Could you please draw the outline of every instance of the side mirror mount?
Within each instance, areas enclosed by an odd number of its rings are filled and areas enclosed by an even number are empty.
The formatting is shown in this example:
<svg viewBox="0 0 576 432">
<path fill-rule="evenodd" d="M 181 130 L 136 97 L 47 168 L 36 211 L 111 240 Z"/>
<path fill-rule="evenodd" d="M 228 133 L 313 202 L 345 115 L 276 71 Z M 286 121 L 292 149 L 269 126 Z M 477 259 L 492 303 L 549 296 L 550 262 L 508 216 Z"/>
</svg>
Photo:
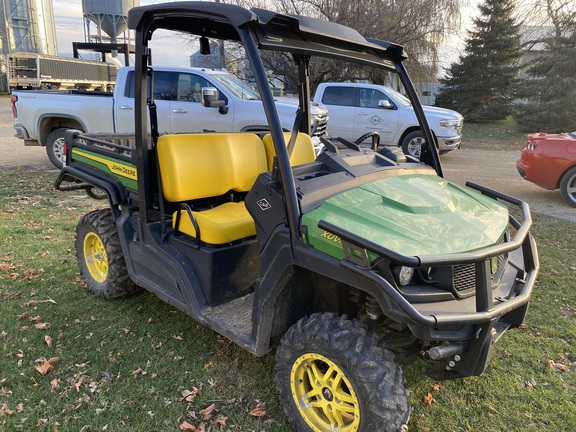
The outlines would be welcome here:
<svg viewBox="0 0 576 432">
<path fill-rule="evenodd" d="M 211 52 L 210 47 L 209 39 L 204 36 L 203 35 L 200 39 L 200 53 L 203 55 L 210 55 Z"/>
<path fill-rule="evenodd" d="M 383 99 L 385 100 L 379 100 L 378 105 L 378 107 L 386 109 L 392 109 L 394 108 L 393 104 L 387 99 Z"/>
<path fill-rule="evenodd" d="M 225 101 L 218 99 L 218 90 L 213 87 L 202 87 L 202 106 L 210 108 L 219 108 L 225 106 Z"/>
</svg>

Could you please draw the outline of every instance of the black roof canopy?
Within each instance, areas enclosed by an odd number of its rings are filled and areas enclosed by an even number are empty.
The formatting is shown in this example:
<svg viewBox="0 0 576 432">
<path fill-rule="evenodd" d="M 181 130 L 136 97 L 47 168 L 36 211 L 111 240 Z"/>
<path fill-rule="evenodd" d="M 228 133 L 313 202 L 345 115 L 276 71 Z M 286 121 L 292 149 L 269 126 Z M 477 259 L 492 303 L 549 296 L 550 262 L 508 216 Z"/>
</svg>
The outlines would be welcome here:
<svg viewBox="0 0 576 432">
<path fill-rule="evenodd" d="M 150 39 L 155 29 L 162 28 L 216 39 L 239 40 L 238 28 L 251 27 L 258 40 L 259 48 L 308 55 L 315 55 L 357 61 L 375 66 L 393 68 L 393 62 L 399 62 L 406 58 L 402 46 L 384 41 L 365 38 L 355 30 L 342 25 L 310 17 L 284 14 L 261 9 L 246 9 L 232 4 L 193 1 L 168 3 L 133 8 L 129 12 L 128 27 L 145 32 Z"/>
</svg>

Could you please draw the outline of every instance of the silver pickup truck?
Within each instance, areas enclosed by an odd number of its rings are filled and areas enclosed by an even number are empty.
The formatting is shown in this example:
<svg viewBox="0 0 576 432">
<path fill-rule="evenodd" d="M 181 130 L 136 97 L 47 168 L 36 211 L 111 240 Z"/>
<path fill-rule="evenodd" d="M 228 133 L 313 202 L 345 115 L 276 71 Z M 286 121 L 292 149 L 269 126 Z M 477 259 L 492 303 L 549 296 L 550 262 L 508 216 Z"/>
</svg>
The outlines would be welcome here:
<svg viewBox="0 0 576 432">
<path fill-rule="evenodd" d="M 215 132 L 259 132 L 268 130 L 267 121 L 259 93 L 234 76 L 221 70 L 194 68 L 154 67 L 154 93 L 160 133 L 217 131 Z M 83 91 L 42 92 L 38 91 L 14 91 L 12 99 L 16 136 L 24 140 L 25 145 L 41 145 L 46 147 L 48 157 L 55 166 L 62 168 L 65 158 L 64 133 L 69 128 L 91 133 L 134 133 L 134 67 L 119 68 L 114 93 Z M 317 139 L 325 133 L 327 118 L 327 109 L 314 103 L 310 108 L 312 129 L 309 133 Z M 283 100 L 275 103 L 285 130 L 292 130 L 294 114 L 297 109 L 297 101 Z M 224 102 L 221 107 L 206 108 L 201 101 L 202 88 L 214 88 L 218 99 Z"/>
</svg>

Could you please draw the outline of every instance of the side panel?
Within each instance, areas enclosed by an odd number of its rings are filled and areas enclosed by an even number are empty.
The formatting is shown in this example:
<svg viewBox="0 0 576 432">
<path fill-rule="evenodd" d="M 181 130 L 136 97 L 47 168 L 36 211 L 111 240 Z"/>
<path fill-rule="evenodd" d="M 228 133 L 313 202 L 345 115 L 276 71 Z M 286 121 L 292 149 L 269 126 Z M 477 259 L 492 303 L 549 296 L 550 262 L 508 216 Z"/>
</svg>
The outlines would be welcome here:
<svg viewBox="0 0 576 432">
<path fill-rule="evenodd" d="M 19 92 L 16 104 L 18 116 L 14 121 L 25 127 L 29 134 L 30 139 L 36 139 L 41 140 L 42 135 L 47 135 L 42 129 L 53 123 L 57 128 L 59 118 L 73 119 L 85 127 L 86 131 L 95 132 L 114 132 L 112 111 L 113 107 L 113 98 L 109 96 L 102 96 L 92 95 L 88 96 L 63 93 Z"/>
<path fill-rule="evenodd" d="M 91 151 L 74 147 L 71 151 L 71 161 L 81 163 L 97 169 L 117 179 L 128 189 L 135 191 L 137 190 L 137 177 L 136 168 L 133 163 L 122 161 Z"/>
</svg>

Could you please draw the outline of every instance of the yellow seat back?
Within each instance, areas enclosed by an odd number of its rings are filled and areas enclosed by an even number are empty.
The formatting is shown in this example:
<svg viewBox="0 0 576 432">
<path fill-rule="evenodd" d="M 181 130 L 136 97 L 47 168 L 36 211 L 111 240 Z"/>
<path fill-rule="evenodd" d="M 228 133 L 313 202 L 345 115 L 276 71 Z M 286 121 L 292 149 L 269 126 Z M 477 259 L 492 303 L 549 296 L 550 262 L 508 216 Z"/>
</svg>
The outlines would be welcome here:
<svg viewBox="0 0 576 432">
<path fill-rule="evenodd" d="M 173 202 L 179 202 L 222 195 L 231 190 L 242 192 L 250 190 L 258 175 L 267 170 L 266 154 L 261 140 L 257 135 L 250 133 L 207 133 L 205 134 L 188 134 L 166 135 L 159 137 L 157 145 L 158 162 L 161 175 L 163 194 L 166 200 Z"/>
<path fill-rule="evenodd" d="M 293 166 L 313 162 L 316 158 L 314 147 L 310 136 L 302 132 L 299 132 L 296 139 L 292 153 L 290 157 L 290 164 Z M 276 155 L 271 134 L 267 134 L 262 138 L 266 152 L 268 163 L 268 170 L 272 170 L 274 156 Z M 288 146 L 292 132 L 284 132 L 284 137 L 286 145 Z"/>
</svg>

